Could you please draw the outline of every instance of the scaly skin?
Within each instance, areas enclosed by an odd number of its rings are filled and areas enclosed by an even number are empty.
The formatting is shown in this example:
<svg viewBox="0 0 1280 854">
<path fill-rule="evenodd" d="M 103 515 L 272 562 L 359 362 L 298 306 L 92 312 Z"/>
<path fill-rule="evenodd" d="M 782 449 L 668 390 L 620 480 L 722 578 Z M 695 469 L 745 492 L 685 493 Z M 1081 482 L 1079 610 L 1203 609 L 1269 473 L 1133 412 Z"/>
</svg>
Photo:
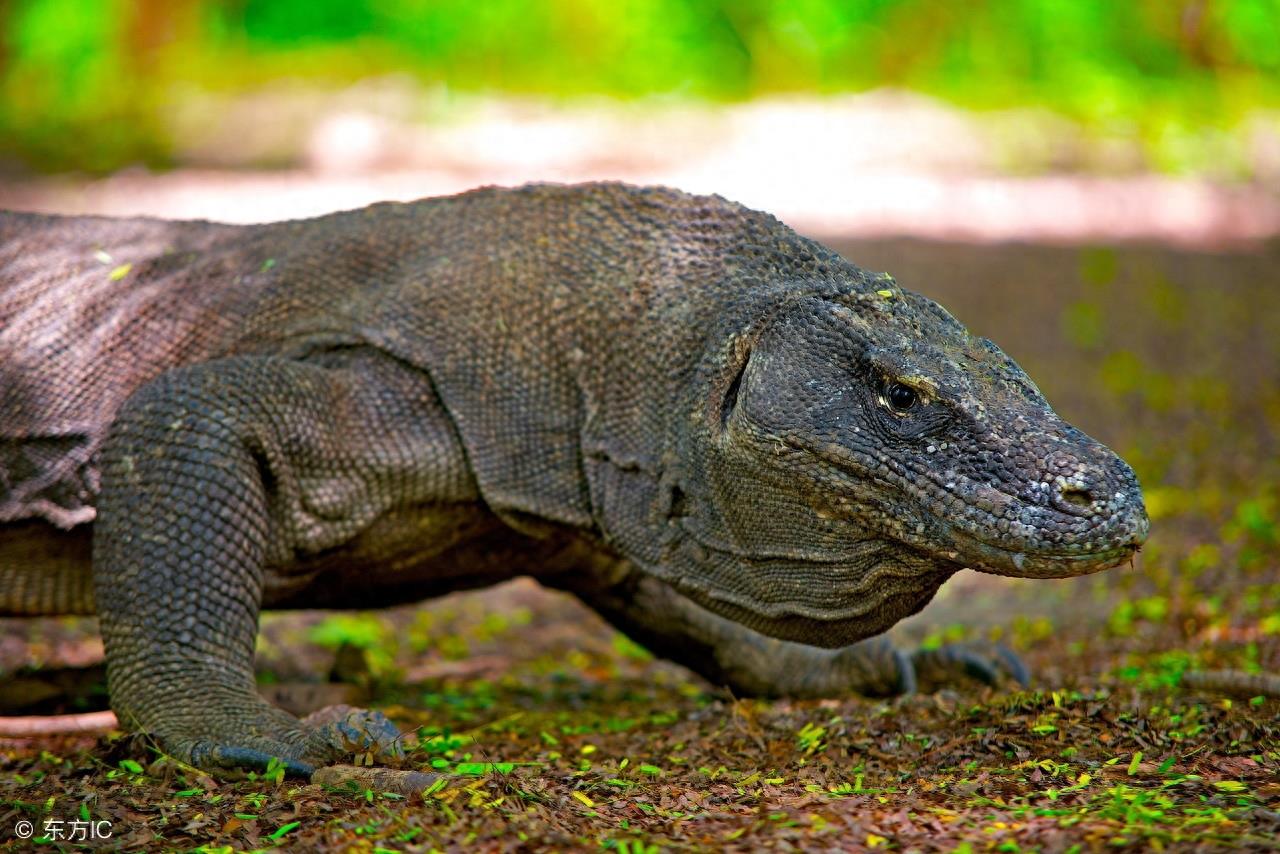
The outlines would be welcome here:
<svg viewBox="0 0 1280 854">
<path fill-rule="evenodd" d="M 1060 420 L 1020 369 L 991 343 L 974 337 L 937 305 L 857 267 L 768 217 L 715 197 L 606 184 L 499 189 L 258 227 L 0 214 L 0 614 L 99 613 L 106 646 L 111 703 L 127 726 L 151 732 L 176 756 L 212 768 L 259 767 L 277 755 L 297 774 L 360 749 L 397 750 L 395 729 L 376 712 L 345 710 L 303 723 L 262 702 L 253 690 L 252 659 L 260 607 L 375 607 L 528 574 L 576 594 L 641 642 L 740 692 L 810 696 L 848 692 L 893 693 L 967 674 L 991 681 L 1003 673 L 1025 681 L 1020 663 L 998 651 L 953 648 L 908 656 L 875 636 L 918 610 L 959 567 L 1042 579 L 1094 572 L 1126 561 L 1144 540 L 1148 524 L 1135 476 L 1113 453 Z"/>
</svg>

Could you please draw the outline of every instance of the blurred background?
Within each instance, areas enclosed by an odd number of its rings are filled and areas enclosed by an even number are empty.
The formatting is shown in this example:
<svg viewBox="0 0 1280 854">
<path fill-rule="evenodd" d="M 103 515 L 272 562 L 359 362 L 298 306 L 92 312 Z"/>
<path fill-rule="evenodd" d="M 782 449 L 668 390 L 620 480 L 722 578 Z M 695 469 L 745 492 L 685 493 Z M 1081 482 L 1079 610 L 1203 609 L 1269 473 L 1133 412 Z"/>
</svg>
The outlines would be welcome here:
<svg viewBox="0 0 1280 854">
<path fill-rule="evenodd" d="M 460 190 L 477 184 L 610 177 L 714 191 L 771 211 L 810 232 L 1068 240 L 1129 237 L 1215 245 L 1260 239 L 1280 229 L 1280 3 L 1275 0 L 798 0 L 493 0 L 0 0 L 0 206 L 259 221 Z"/>
</svg>

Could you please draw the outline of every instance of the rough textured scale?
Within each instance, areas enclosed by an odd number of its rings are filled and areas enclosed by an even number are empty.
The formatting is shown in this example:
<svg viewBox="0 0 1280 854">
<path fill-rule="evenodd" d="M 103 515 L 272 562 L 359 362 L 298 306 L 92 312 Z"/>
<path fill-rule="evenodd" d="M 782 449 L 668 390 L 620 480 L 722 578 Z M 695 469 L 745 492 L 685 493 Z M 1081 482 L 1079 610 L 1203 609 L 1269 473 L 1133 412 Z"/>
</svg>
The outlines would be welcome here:
<svg viewBox="0 0 1280 854">
<path fill-rule="evenodd" d="M 1057 417 L 1025 374 L 992 343 L 971 335 L 938 305 L 858 267 L 769 217 L 724 200 L 661 189 L 601 184 L 498 189 L 263 226 L 0 214 L 0 615 L 99 613 L 106 647 L 112 705 L 126 725 L 153 733 L 175 755 L 208 767 L 257 766 L 278 755 L 300 774 L 369 745 L 394 750 L 395 728 L 377 713 L 351 710 L 301 722 L 257 698 L 251 666 L 260 607 L 376 607 L 526 574 L 576 594 L 641 643 L 741 692 L 803 695 L 910 690 L 920 676 L 1022 674 L 1015 659 L 958 648 L 907 656 L 875 636 L 922 607 L 959 567 L 1025 577 L 1064 577 L 1124 563 L 1146 538 L 1147 520 L 1134 474 L 1118 457 Z"/>
</svg>

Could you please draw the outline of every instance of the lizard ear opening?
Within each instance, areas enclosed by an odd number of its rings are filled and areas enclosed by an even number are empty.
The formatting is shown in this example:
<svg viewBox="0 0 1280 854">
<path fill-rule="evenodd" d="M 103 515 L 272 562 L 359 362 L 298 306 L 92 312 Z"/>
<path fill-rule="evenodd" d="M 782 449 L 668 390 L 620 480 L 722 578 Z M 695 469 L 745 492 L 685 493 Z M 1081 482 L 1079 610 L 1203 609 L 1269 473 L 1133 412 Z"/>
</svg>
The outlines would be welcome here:
<svg viewBox="0 0 1280 854">
<path fill-rule="evenodd" d="M 750 360 L 751 353 L 749 349 L 742 357 L 739 368 L 729 385 L 722 400 L 720 424 L 722 428 L 726 426 L 737 404 L 741 384 Z"/>
</svg>

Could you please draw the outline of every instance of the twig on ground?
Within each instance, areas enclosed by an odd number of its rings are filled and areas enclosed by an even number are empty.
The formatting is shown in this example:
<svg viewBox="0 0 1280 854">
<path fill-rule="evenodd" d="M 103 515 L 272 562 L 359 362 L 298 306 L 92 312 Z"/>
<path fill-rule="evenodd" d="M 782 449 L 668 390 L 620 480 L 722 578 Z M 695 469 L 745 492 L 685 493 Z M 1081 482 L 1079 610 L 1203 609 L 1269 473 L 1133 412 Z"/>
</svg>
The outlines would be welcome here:
<svg viewBox="0 0 1280 854">
<path fill-rule="evenodd" d="M 68 734 L 109 730 L 118 728 L 118 721 L 114 713 L 108 710 L 104 711 L 64 715 L 36 716 L 0 717 L 0 737 L 29 737 Z"/>
</svg>

